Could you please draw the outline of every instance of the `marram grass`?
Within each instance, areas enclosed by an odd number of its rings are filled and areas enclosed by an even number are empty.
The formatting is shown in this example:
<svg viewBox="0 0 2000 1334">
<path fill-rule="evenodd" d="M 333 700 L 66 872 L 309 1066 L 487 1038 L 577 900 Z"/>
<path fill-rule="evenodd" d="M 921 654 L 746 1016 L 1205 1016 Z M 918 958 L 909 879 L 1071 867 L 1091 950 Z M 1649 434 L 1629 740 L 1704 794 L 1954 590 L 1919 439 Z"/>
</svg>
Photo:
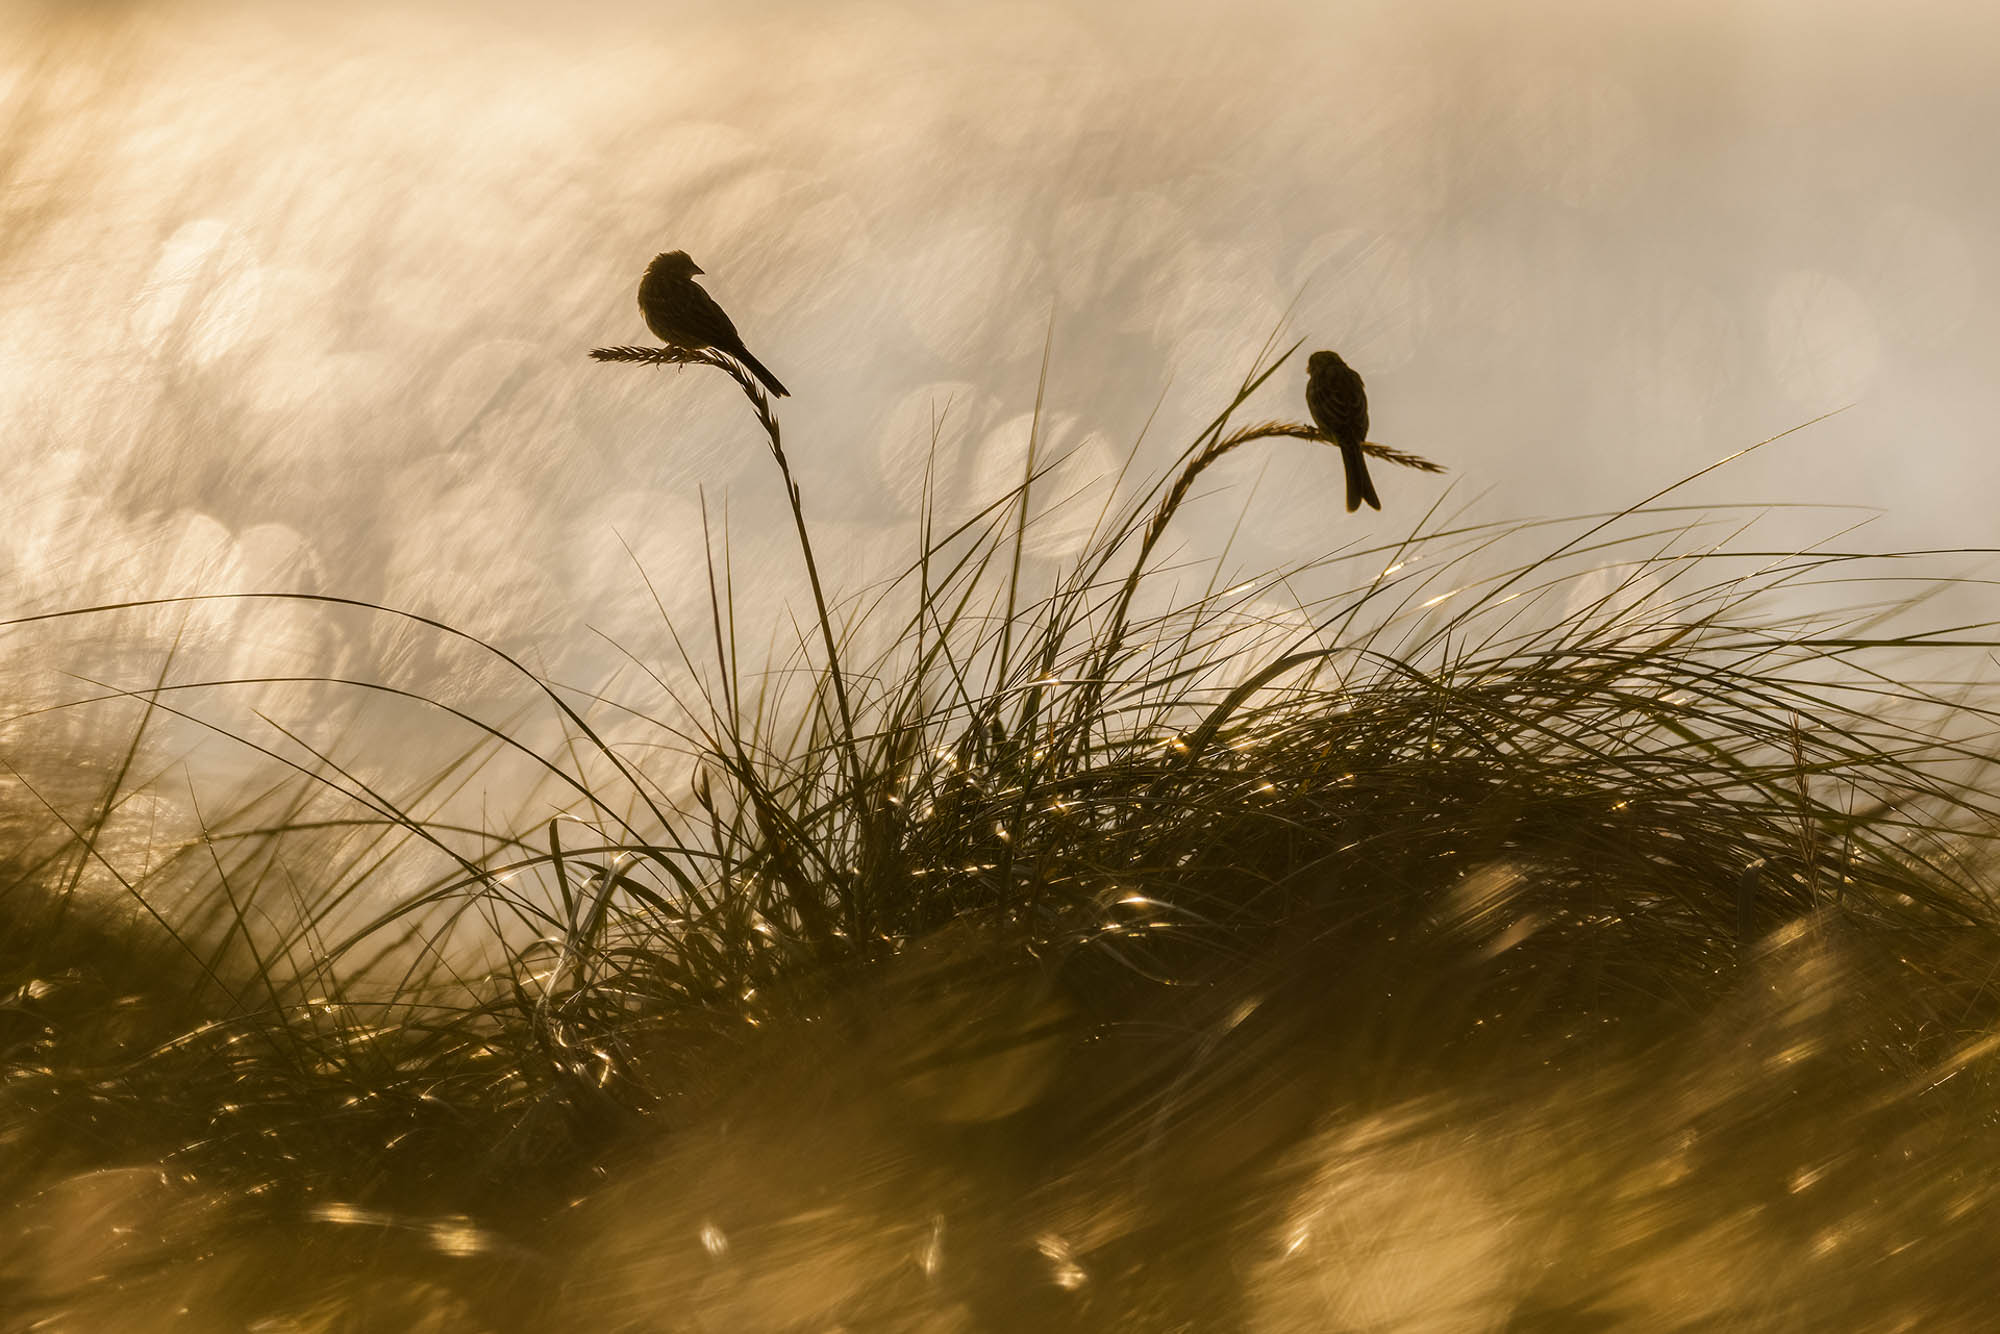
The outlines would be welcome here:
<svg viewBox="0 0 2000 1334">
<path fill-rule="evenodd" d="M 111 834 L 147 780 L 149 735 L 192 725 L 233 681 L 104 686 L 80 697 L 141 720 L 78 805 L 13 774 L 24 807 L 0 905 L 0 1126 L 13 1246 L 0 1245 L 0 1328 L 677 1329 L 1971 1328 L 1993 1292 L 1995 975 L 1991 699 L 1972 685 L 1906 685 L 1991 651 L 1984 628 L 1925 637 L 1874 555 L 1713 549 L 1698 519 L 1655 503 L 1568 526 L 1422 526 L 1407 540 L 1234 583 L 1173 541 L 1201 471 L 1235 448 L 1315 448 L 1312 428 L 1232 421 L 1264 368 L 1155 484 L 1103 516 L 1087 549 L 1047 588 L 1028 587 L 1019 555 L 1041 466 L 957 528 L 923 514 L 915 561 L 888 587 L 830 598 L 769 402 L 738 375 L 782 473 L 812 591 L 814 621 L 788 658 L 745 660 L 724 558 L 713 564 L 707 622 L 672 626 L 679 662 L 633 664 L 642 688 L 584 693 L 536 677 L 499 646 L 478 644 L 535 692 L 537 714 L 492 721 L 392 680 L 324 682 L 425 707 L 467 735 L 461 761 L 393 785 L 290 722 L 235 733 L 274 777 L 169 854 L 134 867 Z M 504 757 L 540 766 L 539 814 L 493 828 L 429 816 Z M 323 606 L 466 639 L 440 622 L 326 597 Z M 600 360 L 661 361 L 653 349 L 603 349 Z"/>
</svg>

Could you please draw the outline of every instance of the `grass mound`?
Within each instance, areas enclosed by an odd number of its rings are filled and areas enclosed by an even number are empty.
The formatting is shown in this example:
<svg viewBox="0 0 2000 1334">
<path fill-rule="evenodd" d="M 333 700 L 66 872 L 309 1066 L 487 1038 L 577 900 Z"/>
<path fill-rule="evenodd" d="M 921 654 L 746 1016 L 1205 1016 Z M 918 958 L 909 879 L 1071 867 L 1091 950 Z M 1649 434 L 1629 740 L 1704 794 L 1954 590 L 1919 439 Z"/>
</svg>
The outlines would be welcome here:
<svg viewBox="0 0 2000 1334">
<path fill-rule="evenodd" d="M 1697 521 L 1657 503 L 1569 526 L 1449 527 L 1229 586 L 1172 552 L 1173 521 L 1216 460 L 1311 427 L 1231 422 L 1283 356 L 1262 369 L 1156 484 L 1101 519 L 1087 550 L 1043 592 L 1021 573 L 1038 459 L 1014 492 L 946 532 L 927 509 L 912 567 L 859 600 L 828 602 L 774 414 L 737 370 L 789 494 L 816 615 L 793 660 L 758 669 L 740 659 L 726 561 L 712 566 L 710 624 L 676 629 L 681 662 L 649 673 L 668 709 L 560 689 L 487 644 L 564 729 L 556 747 L 432 700 L 472 737 L 456 785 L 490 752 L 532 753 L 556 815 L 494 834 L 421 814 L 443 775 L 398 798 L 274 719 L 285 744 L 248 741 L 291 774 L 140 874 L 116 866 L 105 833 L 133 786 L 140 735 L 81 817 L 23 848 L 5 879 L 0 1120 L 21 1236 L 95 1235 L 87 1219 L 138 1213 L 160 1236 L 66 1268 L 45 1245 L 0 1276 L 18 1309 L 46 1313 L 175 1301 L 220 1322 L 289 1312 L 290 1328 L 367 1328 L 366 1300 L 406 1301 L 453 1328 L 519 1328 L 556 1310 L 612 1322 L 679 1302 L 692 1328 L 894 1327 L 941 1307 L 972 1328 L 1143 1328 L 1135 1310 L 1196 1311 L 1206 1327 L 1303 1328 L 1436 1317 L 1353 1306 L 1381 1279 L 1348 1251 L 1336 1302 L 1266 1242 L 1349 1207 L 1391 1143 L 1406 1174 L 1474 1169 L 1438 1149 L 1440 1126 L 1513 1147 L 1520 1207 L 1620 1219 L 1619 1234 L 1554 1242 L 1533 1276 L 1491 1261 L 1485 1299 L 1534 1329 L 1646 1308 L 1657 1257 L 1737 1244 L 1708 1230 L 1725 1198 L 1801 1255 L 1837 1224 L 1898 1261 L 1869 1297 L 1884 1321 L 1983 1265 L 1981 1249 L 1892 1247 L 1993 1208 L 1991 1171 L 1978 1165 L 1995 1043 L 1991 716 L 1976 691 L 1903 683 L 1926 658 L 1991 644 L 1905 632 L 1906 604 L 1874 605 L 1873 556 L 1712 550 Z M 198 723 L 204 686 L 162 680 L 106 697 Z M 1839 1149 L 1844 1137 L 1892 1147 L 1925 1185 L 1885 1207 L 1881 1157 Z M 1370 1204 L 1369 1224 L 1438 1247 L 1438 1223 Z M 761 1265 L 758 1295 L 715 1296 L 715 1264 Z M 1759 1307 L 1780 1328 L 1813 1312 L 1811 1287 Z M 760 1226 L 711 1220 L 748 1192 L 777 1213 Z M 599 359 L 673 363 L 702 355 L 608 348 Z M 839 1217 L 797 1255 L 787 1225 Z M 1588 1153 L 1552 1149 L 1581 1124 L 1604 1134 Z M 969 1226 L 977 1264 L 936 1260 Z M 636 719 L 653 732 L 642 758 L 624 741 Z"/>
</svg>

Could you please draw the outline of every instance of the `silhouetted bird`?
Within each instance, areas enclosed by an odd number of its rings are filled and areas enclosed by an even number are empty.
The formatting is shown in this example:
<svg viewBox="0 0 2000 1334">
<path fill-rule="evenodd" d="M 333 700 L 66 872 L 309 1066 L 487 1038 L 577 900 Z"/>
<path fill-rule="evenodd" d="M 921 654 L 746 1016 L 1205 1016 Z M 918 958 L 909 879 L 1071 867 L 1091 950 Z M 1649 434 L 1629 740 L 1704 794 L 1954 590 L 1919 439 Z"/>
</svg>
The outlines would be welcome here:
<svg viewBox="0 0 2000 1334">
<path fill-rule="evenodd" d="M 1306 399 L 1309 410 L 1320 431 L 1333 438 L 1342 451 L 1347 483 L 1346 509 L 1352 513 L 1364 502 L 1379 511 L 1381 506 L 1370 477 L 1362 447 L 1370 426 L 1365 388 L 1361 377 L 1333 351 L 1319 351 L 1310 356 Z"/>
<path fill-rule="evenodd" d="M 728 315 L 693 278 L 703 272 L 683 250 L 659 254 L 650 264 L 638 289 L 638 303 L 647 325 L 668 346 L 691 350 L 713 349 L 728 355 L 752 371 L 775 396 L 788 396 L 788 390 L 748 351 Z"/>
</svg>

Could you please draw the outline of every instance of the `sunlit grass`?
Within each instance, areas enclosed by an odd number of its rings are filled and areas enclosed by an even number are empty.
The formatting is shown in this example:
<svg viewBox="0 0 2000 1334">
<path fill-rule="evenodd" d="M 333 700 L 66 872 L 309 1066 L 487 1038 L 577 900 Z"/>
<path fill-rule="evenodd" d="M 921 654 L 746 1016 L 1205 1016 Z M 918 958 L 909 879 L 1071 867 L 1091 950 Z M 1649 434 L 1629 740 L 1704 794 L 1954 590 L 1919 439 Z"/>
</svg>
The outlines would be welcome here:
<svg viewBox="0 0 2000 1334">
<path fill-rule="evenodd" d="M 1048 1173 L 1195 1149 L 1238 1119 L 1232 1094 L 1270 1078 L 1269 1124 L 1240 1149 L 1243 1197 L 1312 1173 L 1281 1168 L 1335 1108 L 1362 1115 L 1455 1090 L 1464 1107 L 1551 1096 L 1644 1107 L 1643 1071 L 1680 1060 L 1824 950 L 1845 959 L 1841 995 L 1742 1025 L 1796 1037 L 1794 1063 L 1847 1126 L 1938 1117 L 1969 1130 L 1991 1075 L 1994 805 L 1990 700 L 1971 683 L 1912 685 L 1994 645 L 1989 626 L 1930 636 L 1906 629 L 1912 599 L 1864 553 L 1764 553 L 1714 543 L 1700 519 L 1658 503 L 1565 525 L 1463 526 L 1432 515 L 1406 539 L 1247 579 L 1166 543 L 1203 469 L 1239 447 L 1315 447 L 1311 428 L 1231 421 L 1279 358 L 1261 368 L 1164 476 L 1102 515 L 1085 553 L 1042 589 L 1022 577 L 1029 494 L 1050 465 L 1031 451 L 1021 487 L 943 532 L 926 504 L 907 570 L 845 600 L 821 588 L 805 511 L 762 392 L 738 375 L 780 467 L 813 588 L 813 621 L 770 663 L 745 654 L 767 629 L 737 625 L 722 534 L 712 531 L 708 619 L 671 626 L 677 661 L 634 660 L 626 688 L 582 691 L 540 678 L 498 645 L 469 640 L 532 689 L 538 718 L 486 719 L 393 681 L 314 679 L 423 708 L 466 734 L 461 760 L 390 789 L 280 716 L 235 736 L 275 777 L 233 810 L 200 810 L 202 833 L 136 873 L 107 841 L 116 814 L 146 783 L 149 728 L 203 723 L 207 701 L 252 682 L 174 681 L 80 690 L 78 708 L 134 707 L 142 720 L 80 817 L 47 802 L 56 833 L 24 842 L 6 883 L 0 951 L 8 1192 L 19 1200 L 88 1170 L 154 1163 L 226 1201 L 228 1218 L 346 1226 L 473 1213 L 501 1230 L 448 1254 L 555 1251 L 543 1232 L 615 1153 L 701 1126 L 756 1076 L 763 1044 L 868 995 L 886 999 L 858 1029 L 898 1031 L 889 1084 L 944 1119 L 1053 1125 Z M 428 816 L 501 756 L 540 768 L 534 813 L 478 827 Z M 1763 1122 L 1720 1119 L 1709 1132 L 1725 1158 L 1769 1148 Z M 335 598 L 271 595 L 410 623 L 426 635 L 470 639 L 439 621 Z M 971 1092 L 948 1072 L 986 1064 L 1008 1090 Z M 523 1275 L 522 1320 L 562 1285 Z M 1965 1189 L 1987 1209 L 1990 1169 L 1967 1161 Z M 73 1297 L 6 1275 L 53 1310 Z M 172 1254 L 118 1272 L 143 1285 Z M 614 348 L 612 361 L 690 359 Z M 91 607 L 10 626 L 113 614 Z M 524 743 L 552 718 L 561 744 Z"/>
</svg>

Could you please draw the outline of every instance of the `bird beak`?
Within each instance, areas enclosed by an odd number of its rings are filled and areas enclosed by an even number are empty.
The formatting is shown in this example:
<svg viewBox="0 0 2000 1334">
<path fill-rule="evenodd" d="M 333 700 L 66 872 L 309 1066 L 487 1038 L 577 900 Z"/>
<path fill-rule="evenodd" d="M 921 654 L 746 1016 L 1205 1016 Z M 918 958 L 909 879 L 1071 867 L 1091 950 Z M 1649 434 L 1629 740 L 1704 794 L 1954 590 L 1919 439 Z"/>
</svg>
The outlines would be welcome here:
<svg viewBox="0 0 2000 1334">
<path fill-rule="evenodd" d="M 691 263 L 690 266 L 692 273 L 696 275 L 702 275 L 705 271 L 697 265 Z"/>
</svg>

